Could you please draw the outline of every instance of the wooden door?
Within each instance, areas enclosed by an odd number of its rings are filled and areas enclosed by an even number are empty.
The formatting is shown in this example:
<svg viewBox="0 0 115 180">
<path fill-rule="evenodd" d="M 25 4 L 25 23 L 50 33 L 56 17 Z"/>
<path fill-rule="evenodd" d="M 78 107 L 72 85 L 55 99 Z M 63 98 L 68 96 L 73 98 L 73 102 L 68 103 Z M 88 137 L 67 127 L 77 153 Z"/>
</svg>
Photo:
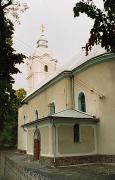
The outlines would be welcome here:
<svg viewBox="0 0 115 180">
<path fill-rule="evenodd" d="M 40 140 L 38 139 L 34 139 L 34 158 L 37 160 L 39 160 L 40 154 Z"/>
<path fill-rule="evenodd" d="M 40 140 L 41 139 L 40 136 L 40 131 L 38 127 L 35 131 L 34 136 L 34 158 L 35 160 L 39 160 L 40 156 L 40 148 L 41 150 L 40 145 L 41 145 Z"/>
</svg>

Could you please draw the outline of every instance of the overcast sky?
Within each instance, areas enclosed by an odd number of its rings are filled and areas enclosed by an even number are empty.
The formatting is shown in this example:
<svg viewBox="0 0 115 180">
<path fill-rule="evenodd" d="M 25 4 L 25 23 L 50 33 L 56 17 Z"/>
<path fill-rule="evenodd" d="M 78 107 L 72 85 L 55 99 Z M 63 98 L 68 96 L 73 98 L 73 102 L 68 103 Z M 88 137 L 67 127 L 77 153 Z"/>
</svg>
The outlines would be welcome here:
<svg viewBox="0 0 115 180">
<path fill-rule="evenodd" d="M 53 53 L 58 60 L 58 63 L 61 65 L 69 61 L 75 54 L 77 55 L 81 49 L 81 47 L 83 47 L 87 41 L 90 33 L 90 30 L 94 22 L 85 15 L 81 15 L 81 16 L 77 18 L 74 18 L 73 9 L 73 8 L 78 0 L 21 0 L 19 1 L 24 2 L 28 4 L 29 8 L 27 11 L 22 14 L 20 18 L 21 24 L 19 25 L 15 25 L 14 42 L 14 46 L 17 51 L 17 52 L 21 52 L 28 56 L 32 55 L 36 48 L 36 43 L 41 35 L 40 31 L 40 27 L 43 23 L 45 27 L 45 34 L 47 38 L 48 42 L 49 48 Z M 22 73 L 15 76 L 16 81 L 15 86 L 16 89 L 22 87 L 26 88 L 27 84 L 26 83 L 26 67 L 24 64 L 19 67 L 21 69 Z M 95 3 L 100 7 L 102 7 L 102 0 L 94 0 Z"/>
</svg>

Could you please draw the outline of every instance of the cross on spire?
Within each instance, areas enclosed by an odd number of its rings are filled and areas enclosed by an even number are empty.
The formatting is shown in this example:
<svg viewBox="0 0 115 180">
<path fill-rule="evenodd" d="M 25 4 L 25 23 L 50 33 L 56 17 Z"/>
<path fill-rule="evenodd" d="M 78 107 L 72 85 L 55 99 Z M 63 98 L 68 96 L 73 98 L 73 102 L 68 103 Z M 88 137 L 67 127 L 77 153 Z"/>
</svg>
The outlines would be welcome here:
<svg viewBox="0 0 115 180">
<path fill-rule="evenodd" d="M 41 29 L 42 34 L 45 30 L 45 27 L 42 23 L 41 28 Z"/>
</svg>

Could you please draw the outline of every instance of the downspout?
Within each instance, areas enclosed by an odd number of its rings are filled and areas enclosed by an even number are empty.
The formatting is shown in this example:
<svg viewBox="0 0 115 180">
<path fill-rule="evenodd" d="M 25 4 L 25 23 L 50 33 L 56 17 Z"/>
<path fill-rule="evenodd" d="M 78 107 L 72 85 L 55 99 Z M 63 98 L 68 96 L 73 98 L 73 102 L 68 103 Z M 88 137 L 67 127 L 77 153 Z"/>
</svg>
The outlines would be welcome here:
<svg viewBox="0 0 115 180">
<path fill-rule="evenodd" d="M 72 93 L 71 91 L 72 97 L 72 109 L 75 109 L 75 105 L 74 96 L 74 75 L 72 75 L 71 78 L 71 89 Z"/>
<path fill-rule="evenodd" d="M 25 139 L 26 143 L 26 154 L 28 149 L 27 148 L 28 145 L 27 144 L 27 137 L 28 133 L 27 135 L 28 131 L 28 128 L 26 128 L 23 126 L 24 135 L 26 136 L 26 141 Z M 26 133 L 26 134 L 25 135 L 25 133 Z"/>
<path fill-rule="evenodd" d="M 56 127 L 54 119 L 52 119 L 53 127 L 53 141 L 54 141 L 53 146 L 54 158 L 54 162 L 53 160 L 54 164 L 56 160 Z"/>
</svg>

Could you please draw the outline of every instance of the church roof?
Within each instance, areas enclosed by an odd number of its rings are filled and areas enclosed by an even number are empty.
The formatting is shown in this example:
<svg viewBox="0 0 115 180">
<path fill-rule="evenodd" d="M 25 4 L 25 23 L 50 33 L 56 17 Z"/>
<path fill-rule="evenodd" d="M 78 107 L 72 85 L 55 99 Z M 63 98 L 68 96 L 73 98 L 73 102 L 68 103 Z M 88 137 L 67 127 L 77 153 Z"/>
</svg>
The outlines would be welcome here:
<svg viewBox="0 0 115 180">
<path fill-rule="evenodd" d="M 55 73 L 46 78 L 46 80 L 40 84 L 39 88 L 37 89 L 26 97 L 23 101 L 24 102 L 26 102 L 37 95 L 45 89 L 51 85 L 55 83 L 59 80 L 65 77 L 66 76 L 71 76 L 75 74 L 76 73 L 78 73 L 85 69 L 94 65 L 98 63 L 114 59 L 115 58 L 115 54 L 105 53 L 95 56 L 93 55 L 95 54 L 90 54 L 87 56 L 86 57 L 84 53 L 83 54 L 84 59 L 82 58 L 81 57 L 82 61 L 80 61 L 82 62 L 78 61 L 77 57 L 74 59 L 76 59 L 75 63 L 73 59 L 73 66 L 71 63 L 71 67 L 69 66 L 62 66 L 64 67 L 60 69 Z"/>
<path fill-rule="evenodd" d="M 67 71 L 68 70 L 72 70 L 85 62 L 95 57 L 100 56 L 106 53 L 105 49 L 100 47 L 100 45 L 96 45 L 98 46 L 93 47 L 92 52 L 91 50 L 87 56 L 86 55 L 85 49 L 84 51 L 83 49 L 77 54 L 76 54 L 71 58 L 66 66 Z"/>
</svg>

